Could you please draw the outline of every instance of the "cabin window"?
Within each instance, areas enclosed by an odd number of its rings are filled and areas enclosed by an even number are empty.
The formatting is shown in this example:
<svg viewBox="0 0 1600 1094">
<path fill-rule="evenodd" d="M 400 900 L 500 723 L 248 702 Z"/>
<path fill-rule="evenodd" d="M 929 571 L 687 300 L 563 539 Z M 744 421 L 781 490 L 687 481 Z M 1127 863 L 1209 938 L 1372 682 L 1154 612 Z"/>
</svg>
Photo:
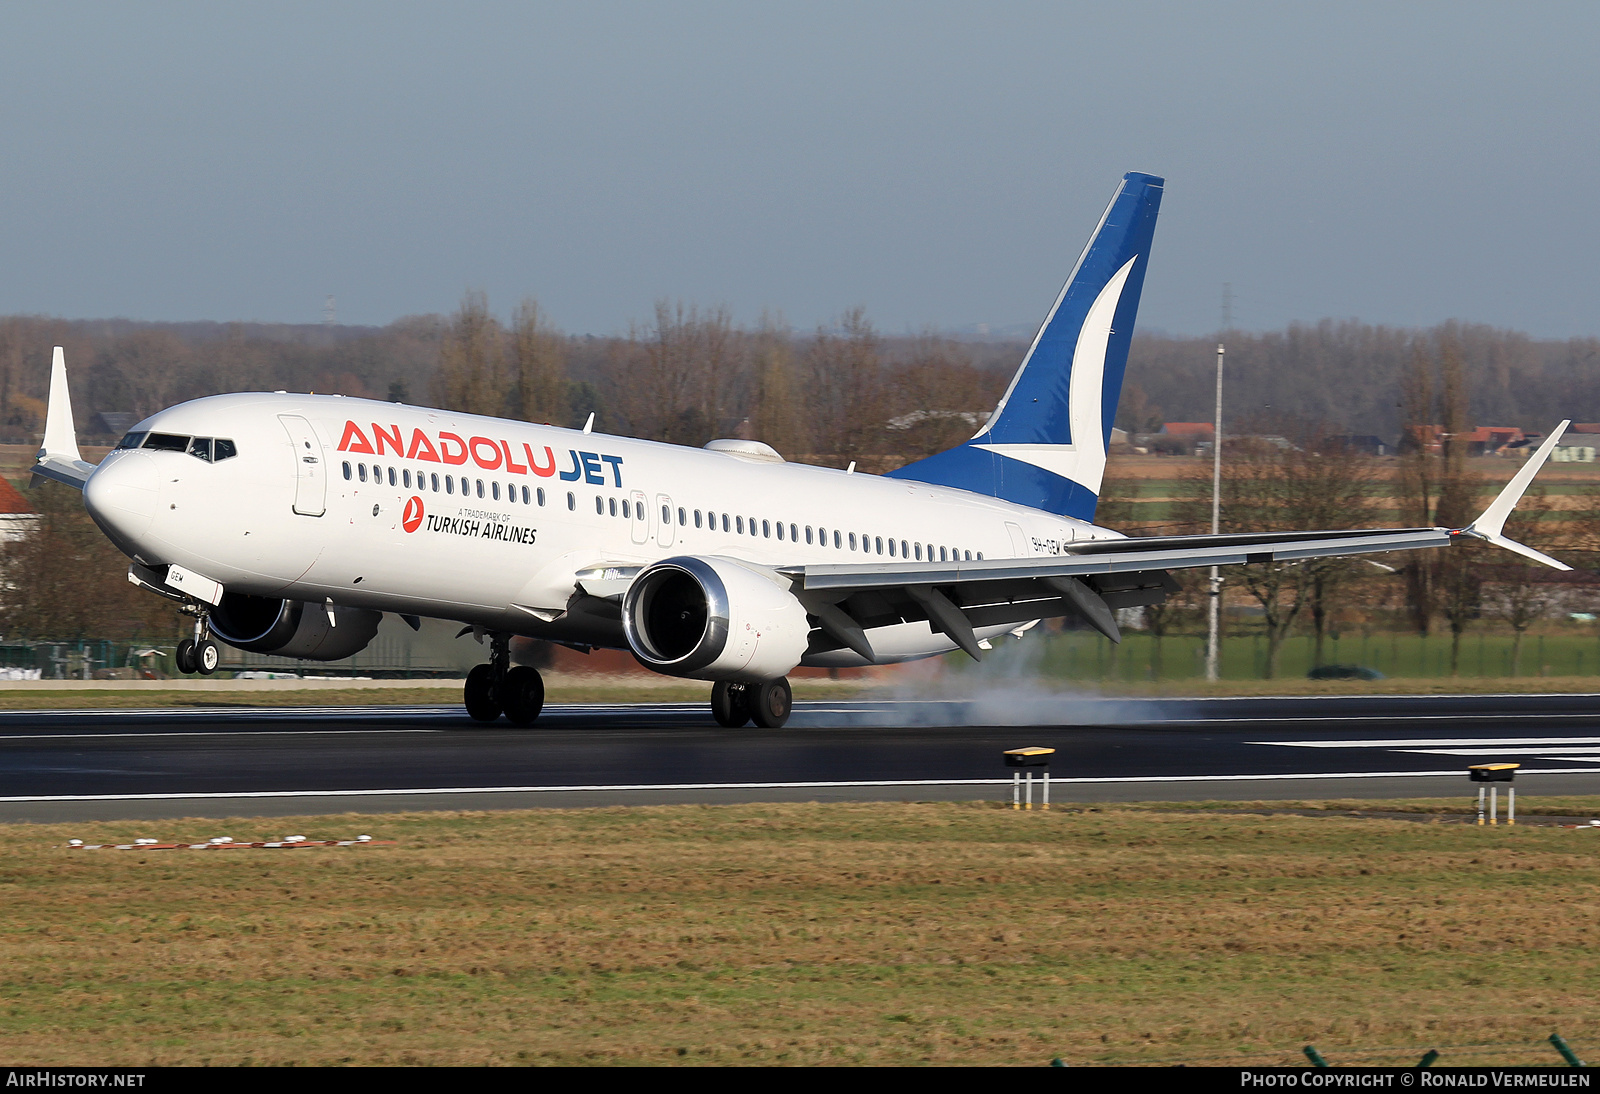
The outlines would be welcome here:
<svg viewBox="0 0 1600 1094">
<path fill-rule="evenodd" d="M 366 482 L 368 477 L 366 465 L 356 465 L 360 482 Z"/>
<path fill-rule="evenodd" d="M 781 521 L 777 523 L 777 537 L 780 541 L 784 539 L 784 525 Z"/>
<path fill-rule="evenodd" d="M 615 497 L 614 498 L 609 499 L 609 512 L 610 516 L 615 517 L 618 515 L 617 504 Z"/>
<path fill-rule="evenodd" d="M 901 539 L 900 544 L 901 558 L 909 558 L 910 556 L 907 542 Z"/>
<path fill-rule="evenodd" d="M 144 442 L 149 433 L 146 432 L 128 432 L 117 445 L 117 449 L 138 449 Z"/>
<path fill-rule="evenodd" d="M 839 549 L 841 546 L 841 533 L 836 529 L 833 533 L 833 545 L 835 549 Z"/>
<path fill-rule="evenodd" d="M 877 537 L 875 541 L 876 545 L 876 553 L 880 555 L 884 554 L 884 543 L 882 537 Z"/>
<path fill-rule="evenodd" d="M 411 488 L 411 473 L 409 469 L 402 469 L 402 481 L 404 488 L 409 489 Z"/>
<path fill-rule="evenodd" d="M 454 494 L 454 477 L 447 475 L 444 480 L 447 494 Z"/>
<path fill-rule="evenodd" d="M 922 559 L 922 545 L 918 542 L 913 543 L 914 556 L 916 560 L 921 561 Z"/>
<path fill-rule="evenodd" d="M 805 533 L 806 543 L 809 545 L 813 543 L 813 530 L 812 526 L 806 526 Z"/>
<path fill-rule="evenodd" d="M 939 548 L 940 558 L 940 562 L 947 561 L 946 554 L 946 548 L 942 546 Z"/>
<path fill-rule="evenodd" d="M 476 496 L 481 499 L 485 497 L 485 490 L 483 480 L 476 480 Z"/>
<path fill-rule="evenodd" d="M 972 560 L 972 553 L 969 551 L 965 551 L 964 556 L 965 560 L 970 561 Z"/>
<path fill-rule="evenodd" d="M 604 503 L 602 498 L 596 495 L 595 500 L 595 504 L 597 515 L 604 515 Z"/>
<path fill-rule="evenodd" d="M 541 487 L 537 491 L 537 504 L 542 507 L 545 503 L 544 491 Z M 529 504 L 529 487 L 523 486 L 522 491 L 524 504 Z"/>
<path fill-rule="evenodd" d="M 761 521 L 762 535 L 765 538 L 771 538 L 770 522 L 766 520 Z"/>
<path fill-rule="evenodd" d="M 500 500 L 500 487 L 498 482 L 491 481 L 491 499 L 496 501 Z"/>
<path fill-rule="evenodd" d="M 686 511 L 684 507 L 678 507 L 678 522 L 679 526 L 685 526 L 687 522 Z"/>
<path fill-rule="evenodd" d="M 744 521 L 742 516 L 736 516 L 735 519 L 737 533 L 742 535 L 744 532 Z"/>
<path fill-rule="evenodd" d="M 729 531 L 729 516 L 725 512 L 721 517 L 721 523 L 722 531 L 725 533 Z"/>
<path fill-rule="evenodd" d="M 694 510 L 694 517 L 695 527 L 698 529 L 702 527 L 702 512 L 699 510 Z"/>
<path fill-rule="evenodd" d="M 567 492 L 567 506 L 570 512 L 571 511 L 575 510 L 575 494 L 572 492 Z"/>
<path fill-rule="evenodd" d="M 978 552 L 976 556 L 976 560 L 982 561 L 984 556 L 982 552 Z"/>
<path fill-rule="evenodd" d="M 439 477 L 436 473 L 431 475 L 431 490 L 437 493 L 440 487 Z"/>
<path fill-rule="evenodd" d="M 661 510 L 661 518 L 662 524 L 666 525 L 671 523 L 671 519 L 669 506 L 665 505 L 662 505 Z"/>
<path fill-rule="evenodd" d="M 349 461 L 344 461 L 342 465 L 343 476 L 345 480 L 349 481 L 352 477 L 352 469 Z"/>
<path fill-rule="evenodd" d="M 396 470 L 392 467 L 387 469 L 387 478 L 390 486 L 397 486 L 397 481 Z"/>
<path fill-rule="evenodd" d="M 896 554 L 896 544 L 892 537 L 889 541 L 889 553 L 893 558 Z"/>
<path fill-rule="evenodd" d="M 188 436 L 179 436 L 161 433 L 149 433 L 143 447 L 152 450 L 183 452 L 187 450 L 189 441 Z"/>
<path fill-rule="evenodd" d="M 854 552 L 857 548 L 857 537 L 855 533 L 849 533 L 849 549 Z M 836 532 L 836 539 L 838 534 Z"/>
</svg>

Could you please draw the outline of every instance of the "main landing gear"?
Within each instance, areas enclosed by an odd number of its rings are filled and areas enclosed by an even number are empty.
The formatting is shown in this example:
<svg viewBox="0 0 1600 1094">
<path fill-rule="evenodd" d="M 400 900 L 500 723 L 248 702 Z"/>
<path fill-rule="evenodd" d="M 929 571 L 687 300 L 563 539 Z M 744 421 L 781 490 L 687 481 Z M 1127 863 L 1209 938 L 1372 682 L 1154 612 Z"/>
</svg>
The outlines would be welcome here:
<svg viewBox="0 0 1600 1094">
<path fill-rule="evenodd" d="M 185 674 L 212 675 L 220 665 L 220 649 L 210 637 L 208 614 L 195 609 L 194 637 L 181 640 L 175 650 L 174 657 L 178 671 Z"/>
<path fill-rule="evenodd" d="M 468 673 L 463 691 L 466 710 L 474 720 L 486 723 L 494 722 L 503 712 L 511 723 L 518 726 L 530 726 L 538 718 L 544 703 L 544 686 L 541 674 L 533 667 L 509 665 L 509 635 L 496 633 L 491 636 L 491 659 L 489 663 L 476 666 Z"/>
<path fill-rule="evenodd" d="M 792 708 L 792 691 L 786 678 L 780 678 L 755 684 L 734 683 L 721 681 L 714 684 L 711 700 L 713 715 L 720 725 L 730 728 L 740 728 L 753 720 L 758 727 L 773 729 L 780 728 L 788 721 Z"/>
</svg>

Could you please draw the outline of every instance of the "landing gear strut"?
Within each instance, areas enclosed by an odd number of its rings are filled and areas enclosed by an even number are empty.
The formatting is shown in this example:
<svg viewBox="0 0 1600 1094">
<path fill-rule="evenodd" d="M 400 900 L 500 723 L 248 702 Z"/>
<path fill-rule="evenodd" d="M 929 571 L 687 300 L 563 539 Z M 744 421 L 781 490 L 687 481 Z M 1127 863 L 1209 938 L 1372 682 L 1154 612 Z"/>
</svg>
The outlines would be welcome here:
<svg viewBox="0 0 1600 1094">
<path fill-rule="evenodd" d="M 739 728 L 753 720 L 758 727 L 773 729 L 780 728 L 788 721 L 792 708 L 792 691 L 786 678 L 780 678 L 755 684 L 746 684 L 721 681 L 714 684 L 711 701 L 713 715 L 720 725 L 730 728 Z"/>
<path fill-rule="evenodd" d="M 174 660 L 179 671 L 186 674 L 212 675 L 220 664 L 220 648 L 210 639 L 208 614 L 197 605 L 185 605 L 184 610 L 195 617 L 194 636 L 180 641 L 174 653 Z"/>
<path fill-rule="evenodd" d="M 509 666 L 509 634 L 495 633 L 490 636 L 491 658 L 489 663 L 476 666 L 467 674 L 464 690 L 464 701 L 469 715 L 475 720 L 487 723 L 495 721 L 503 712 L 514 726 L 529 726 L 538 718 L 544 704 L 544 687 L 542 677 L 536 669 L 524 666 Z"/>
</svg>

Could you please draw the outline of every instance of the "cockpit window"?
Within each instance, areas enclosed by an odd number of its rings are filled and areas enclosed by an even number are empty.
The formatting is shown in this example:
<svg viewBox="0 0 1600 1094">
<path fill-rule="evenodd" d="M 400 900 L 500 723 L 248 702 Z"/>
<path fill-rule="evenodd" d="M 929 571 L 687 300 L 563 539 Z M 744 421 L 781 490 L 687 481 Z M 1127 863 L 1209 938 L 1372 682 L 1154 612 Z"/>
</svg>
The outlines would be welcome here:
<svg viewBox="0 0 1600 1094">
<path fill-rule="evenodd" d="M 125 435 L 116 447 L 119 449 L 136 449 L 142 446 L 149 433 L 141 431 L 139 432 L 130 432 Z"/>
<path fill-rule="evenodd" d="M 234 442 L 230 439 L 217 438 L 214 442 L 214 460 L 219 462 L 237 455 L 237 449 Z"/>
<path fill-rule="evenodd" d="M 209 462 L 212 458 L 212 439 L 198 437 L 191 439 L 188 449 L 188 454 Z"/>
<path fill-rule="evenodd" d="M 151 432 L 143 446 L 145 449 L 182 452 L 188 450 L 190 437 Z"/>
</svg>

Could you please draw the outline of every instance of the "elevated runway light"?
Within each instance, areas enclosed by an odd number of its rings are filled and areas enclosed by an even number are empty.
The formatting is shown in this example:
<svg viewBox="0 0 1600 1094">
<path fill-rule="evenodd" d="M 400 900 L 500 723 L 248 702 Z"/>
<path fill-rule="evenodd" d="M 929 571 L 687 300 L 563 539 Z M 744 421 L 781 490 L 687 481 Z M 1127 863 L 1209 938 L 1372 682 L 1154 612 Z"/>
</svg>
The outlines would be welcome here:
<svg viewBox="0 0 1600 1094">
<path fill-rule="evenodd" d="M 1521 765 L 1514 763 L 1490 763 L 1470 766 L 1468 770 L 1470 782 L 1479 784 L 1477 804 L 1477 822 L 1481 827 L 1485 822 L 1484 802 L 1486 785 L 1489 792 L 1489 824 L 1493 826 L 1498 824 L 1498 783 L 1505 782 L 1509 784 L 1513 782 L 1515 772 Z M 1515 825 L 1515 786 L 1508 786 L 1508 825 Z"/>
<path fill-rule="evenodd" d="M 1003 754 L 1006 766 L 1018 769 L 1013 772 L 1013 809 L 1033 809 L 1033 785 L 1034 777 L 1031 768 L 1038 767 L 1046 769 L 1042 772 L 1042 810 L 1049 811 L 1049 757 L 1054 754 L 1055 749 L 1037 746 L 1029 746 L 1006 750 Z M 1026 774 L 1026 805 L 1022 804 L 1023 771 L 1019 769 L 1027 769 Z"/>
</svg>

